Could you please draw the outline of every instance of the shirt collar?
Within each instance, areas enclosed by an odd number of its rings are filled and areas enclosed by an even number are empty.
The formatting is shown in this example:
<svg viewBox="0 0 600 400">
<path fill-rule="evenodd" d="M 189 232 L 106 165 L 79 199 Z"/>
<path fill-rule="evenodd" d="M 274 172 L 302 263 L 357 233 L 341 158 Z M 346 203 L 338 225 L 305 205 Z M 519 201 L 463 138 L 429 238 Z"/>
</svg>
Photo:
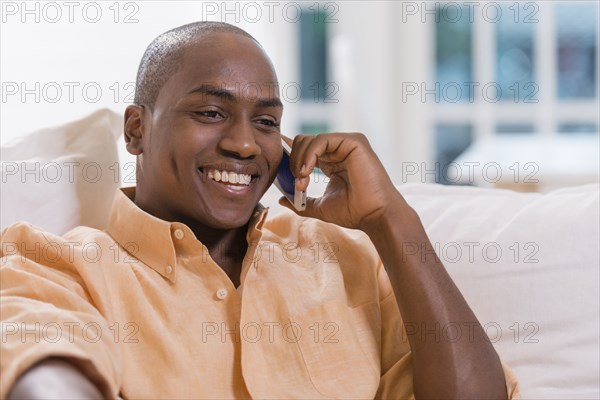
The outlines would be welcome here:
<svg viewBox="0 0 600 400">
<path fill-rule="evenodd" d="M 135 187 L 130 187 L 117 190 L 114 198 L 110 217 L 107 229 L 107 233 L 122 247 L 134 257 L 150 267 L 171 282 L 175 282 L 177 261 L 177 254 L 175 241 L 176 231 L 182 231 L 184 235 L 201 244 L 203 250 L 208 251 L 195 237 L 191 229 L 184 224 L 177 222 L 169 222 L 158 218 L 140 209 L 133 201 L 135 197 Z M 267 216 L 268 209 L 259 204 L 255 210 L 250 220 L 247 236 L 249 246 L 257 243 L 262 235 L 262 228 Z"/>
</svg>

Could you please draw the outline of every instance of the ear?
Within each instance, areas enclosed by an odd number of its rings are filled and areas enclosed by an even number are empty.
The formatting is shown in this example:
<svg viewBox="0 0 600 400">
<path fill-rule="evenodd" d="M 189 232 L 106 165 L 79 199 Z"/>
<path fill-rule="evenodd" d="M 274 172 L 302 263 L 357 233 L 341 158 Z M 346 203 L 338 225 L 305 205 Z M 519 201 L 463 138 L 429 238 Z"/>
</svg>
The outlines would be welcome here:
<svg viewBox="0 0 600 400">
<path fill-rule="evenodd" d="M 142 139 L 144 134 L 144 117 L 145 107 L 138 105 L 131 105 L 126 108 L 124 118 L 125 118 L 124 125 L 124 136 L 126 144 L 126 147 L 129 153 L 135 155 L 139 155 L 143 153 Z"/>
</svg>

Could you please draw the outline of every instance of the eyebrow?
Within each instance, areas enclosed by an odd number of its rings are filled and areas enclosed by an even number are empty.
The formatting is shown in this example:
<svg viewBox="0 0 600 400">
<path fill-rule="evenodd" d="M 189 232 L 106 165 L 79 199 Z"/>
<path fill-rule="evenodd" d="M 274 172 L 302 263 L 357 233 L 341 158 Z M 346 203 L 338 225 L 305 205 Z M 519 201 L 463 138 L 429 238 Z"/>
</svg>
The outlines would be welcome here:
<svg viewBox="0 0 600 400">
<path fill-rule="evenodd" d="M 218 87 L 213 85 L 208 84 L 204 84 L 193 89 L 186 94 L 191 95 L 198 94 L 216 97 L 226 101 L 232 102 L 236 102 L 238 100 L 238 96 L 235 92 Z M 283 108 L 283 105 L 279 98 L 272 97 L 274 98 L 265 98 L 257 99 L 256 102 L 259 107 L 274 107 Z"/>
</svg>

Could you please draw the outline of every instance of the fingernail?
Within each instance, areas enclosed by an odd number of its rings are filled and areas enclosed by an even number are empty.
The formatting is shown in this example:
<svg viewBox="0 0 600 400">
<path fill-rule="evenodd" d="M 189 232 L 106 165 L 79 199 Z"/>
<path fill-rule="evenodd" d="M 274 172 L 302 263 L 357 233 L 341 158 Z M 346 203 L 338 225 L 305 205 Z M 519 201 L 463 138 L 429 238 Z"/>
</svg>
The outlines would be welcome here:
<svg viewBox="0 0 600 400">
<path fill-rule="evenodd" d="M 306 174 L 306 170 L 307 168 L 306 164 L 303 164 L 301 168 L 301 174 L 304 175 Z"/>
</svg>

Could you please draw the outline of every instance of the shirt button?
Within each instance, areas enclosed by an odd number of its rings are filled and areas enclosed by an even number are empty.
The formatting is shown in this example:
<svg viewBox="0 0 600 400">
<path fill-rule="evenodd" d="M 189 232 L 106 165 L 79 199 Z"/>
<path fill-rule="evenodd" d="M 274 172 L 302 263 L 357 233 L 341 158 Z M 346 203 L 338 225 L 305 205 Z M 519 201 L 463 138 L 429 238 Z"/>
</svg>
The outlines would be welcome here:
<svg viewBox="0 0 600 400">
<path fill-rule="evenodd" d="M 228 294 L 228 290 L 225 288 L 221 288 L 217 290 L 216 295 L 218 299 L 222 300 L 226 298 Z"/>
<path fill-rule="evenodd" d="M 180 229 L 176 229 L 174 232 L 175 237 L 178 239 L 183 239 L 184 235 L 184 232 Z"/>
<path fill-rule="evenodd" d="M 165 270 L 166 274 L 170 275 L 173 271 L 173 267 L 171 265 L 167 265 L 166 269 Z"/>
</svg>

